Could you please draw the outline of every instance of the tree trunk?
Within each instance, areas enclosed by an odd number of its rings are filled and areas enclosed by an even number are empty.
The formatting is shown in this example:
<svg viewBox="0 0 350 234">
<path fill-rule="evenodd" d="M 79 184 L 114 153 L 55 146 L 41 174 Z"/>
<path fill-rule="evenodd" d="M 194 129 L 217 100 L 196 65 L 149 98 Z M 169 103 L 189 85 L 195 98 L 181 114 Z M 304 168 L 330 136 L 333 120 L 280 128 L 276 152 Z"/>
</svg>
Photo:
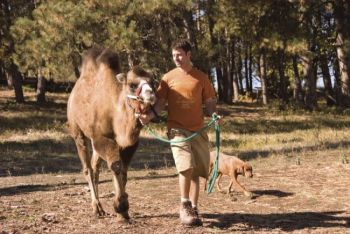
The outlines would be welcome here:
<svg viewBox="0 0 350 234">
<path fill-rule="evenodd" d="M 236 44 L 234 38 L 232 41 L 231 47 L 232 47 L 230 52 L 231 52 L 230 60 L 231 66 L 231 71 L 230 75 L 232 79 L 233 103 L 238 102 L 239 98 L 239 92 L 238 79 L 236 70 L 235 55 L 235 48 Z"/>
<path fill-rule="evenodd" d="M 250 90 L 249 78 L 248 63 L 248 46 L 245 46 L 245 54 L 244 63 L 245 77 L 246 93 L 247 96 L 250 96 L 251 95 Z"/>
<path fill-rule="evenodd" d="M 221 67 L 216 66 L 218 67 L 214 68 L 216 69 L 217 82 L 218 86 L 218 95 L 219 101 L 224 101 L 223 88 L 223 83 L 222 81 L 223 77 Z"/>
<path fill-rule="evenodd" d="M 187 35 L 187 37 L 193 44 L 195 49 L 197 49 L 198 48 L 195 31 L 195 23 L 193 19 L 193 12 L 189 10 L 190 11 L 185 11 L 183 19 L 184 27 L 183 27 Z"/>
<path fill-rule="evenodd" d="M 249 92 L 252 93 L 253 91 L 253 66 L 252 68 L 253 63 L 252 48 L 251 44 L 250 46 L 249 44 L 249 51 L 248 49 L 249 54 L 248 59 L 249 57 L 248 73 L 249 81 Z"/>
<path fill-rule="evenodd" d="M 242 64 L 242 60 L 240 47 L 238 47 L 238 53 L 237 66 L 237 70 L 236 72 L 238 80 L 239 86 L 240 94 L 243 94 L 244 93 L 243 82 L 242 67 L 243 67 Z"/>
<path fill-rule="evenodd" d="M 326 54 L 321 54 L 320 57 L 320 66 L 322 73 L 324 84 L 324 92 L 326 100 L 327 106 L 331 106 L 334 105 L 336 101 L 334 97 L 334 93 L 332 88 L 331 79 L 329 71 L 327 56 Z"/>
<path fill-rule="evenodd" d="M 208 26 L 209 32 L 209 36 L 211 45 L 213 48 L 217 46 L 218 44 L 218 39 L 214 34 L 214 24 L 215 26 L 214 13 L 215 9 L 213 9 L 214 4 L 215 6 L 215 1 L 213 0 L 208 0 L 205 5 L 206 7 L 207 15 L 206 13 Z M 210 58 L 210 64 L 212 64 L 212 67 L 216 66 L 219 55 L 217 50 L 214 50 L 214 52 L 212 56 Z"/>
<path fill-rule="evenodd" d="M 225 73 L 225 86 L 227 86 L 225 96 L 225 103 L 230 104 L 232 104 L 233 90 L 232 92 L 233 87 L 232 70 L 232 61 L 231 54 L 232 56 L 231 49 L 231 43 L 230 39 L 227 39 L 224 44 L 225 44 L 225 50 L 226 48 L 225 55 L 226 59 L 224 59 L 224 64 L 226 72 Z"/>
<path fill-rule="evenodd" d="M 345 46 L 350 44 L 350 35 L 348 22 L 350 17 L 347 15 L 349 10 L 349 4 L 347 1 L 339 0 L 334 0 L 334 13 L 336 25 L 337 39 L 336 37 L 337 52 L 337 56 L 339 65 L 340 77 L 340 96 L 341 103 L 339 104 L 346 107 L 350 107 L 350 51 L 349 46 Z"/>
<path fill-rule="evenodd" d="M 36 91 L 37 97 L 37 103 L 38 105 L 42 105 L 46 103 L 46 97 L 45 92 L 46 94 L 46 79 L 39 73 L 38 77 L 37 88 L 37 93 Z"/>
<path fill-rule="evenodd" d="M 2 80 L 6 81 L 8 89 L 13 89 L 13 85 L 12 76 L 9 76 L 5 68 L 4 64 L 0 59 L 0 81 Z"/>
<path fill-rule="evenodd" d="M 16 65 L 12 64 L 10 69 L 10 73 L 8 73 L 8 80 L 12 80 L 12 82 L 15 94 L 15 98 L 17 103 L 23 103 L 25 102 L 24 97 L 22 85 L 23 85 L 23 80 L 21 75 L 19 71 L 18 70 Z"/>
<path fill-rule="evenodd" d="M 285 108 L 285 106 L 288 102 L 287 83 L 286 77 L 285 74 L 285 54 L 283 50 L 281 49 L 279 49 L 277 59 L 278 57 L 278 69 L 280 81 L 279 90 L 279 95 L 282 101 L 281 103 L 281 107 L 284 108 Z"/>
<path fill-rule="evenodd" d="M 268 104 L 267 89 L 267 85 L 266 78 L 267 80 L 266 65 L 266 59 L 265 50 L 266 49 L 262 48 L 260 53 L 259 60 L 259 69 L 261 85 L 261 92 L 263 105 L 267 105 Z"/>
<path fill-rule="evenodd" d="M 222 85 L 223 91 L 222 100 L 226 103 L 227 103 L 229 98 L 228 95 L 229 84 L 228 83 L 228 70 L 227 66 L 228 66 L 226 62 L 222 62 L 222 67 L 221 65 L 222 69 L 221 68 L 222 72 Z"/>
<path fill-rule="evenodd" d="M 312 111 L 317 107 L 316 88 L 316 83 L 314 65 L 314 61 L 309 56 L 305 55 L 306 56 L 301 56 L 301 58 L 303 69 L 303 74 L 305 82 L 305 101 L 304 101 L 306 109 Z"/>
<path fill-rule="evenodd" d="M 293 97 L 297 104 L 301 106 L 303 104 L 304 96 L 302 90 L 302 86 L 299 72 L 298 68 L 297 55 L 294 55 L 292 59 L 295 82 L 295 85 L 293 95 Z"/>
<path fill-rule="evenodd" d="M 334 77 L 334 87 L 335 97 L 337 105 L 337 106 L 340 105 L 341 101 L 341 89 L 340 91 L 341 84 L 340 77 L 339 64 L 337 59 L 334 59 L 333 63 Z"/>
<path fill-rule="evenodd" d="M 13 76 L 9 74 L 6 72 L 5 71 L 5 76 L 7 84 L 8 89 L 12 90 L 14 88 L 13 81 Z"/>
<path fill-rule="evenodd" d="M 342 48 L 343 42 L 342 35 L 338 33 L 337 40 L 337 56 L 339 65 L 340 77 L 340 97 L 341 95 L 340 102 L 341 100 L 340 105 L 342 106 L 349 107 L 350 105 L 350 85 L 349 68 L 346 62 L 346 57 L 344 49 Z"/>
</svg>

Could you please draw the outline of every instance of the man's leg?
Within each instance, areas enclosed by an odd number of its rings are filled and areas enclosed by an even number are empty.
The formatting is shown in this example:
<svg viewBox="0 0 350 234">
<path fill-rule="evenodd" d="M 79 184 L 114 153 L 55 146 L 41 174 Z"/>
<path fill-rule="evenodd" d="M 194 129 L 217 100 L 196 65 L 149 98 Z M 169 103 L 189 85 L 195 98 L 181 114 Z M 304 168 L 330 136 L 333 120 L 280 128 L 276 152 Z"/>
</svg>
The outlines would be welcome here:
<svg viewBox="0 0 350 234">
<path fill-rule="evenodd" d="M 190 196 L 192 207 L 195 212 L 198 221 L 199 226 L 202 222 L 199 218 L 198 204 L 200 184 L 199 177 L 208 178 L 210 160 L 209 145 L 209 141 L 208 137 L 206 133 L 202 133 L 201 135 L 196 137 L 191 143 L 191 148 L 196 166 L 193 170 L 191 184 L 190 192 Z"/>
<path fill-rule="evenodd" d="M 199 185 L 200 185 L 199 181 L 199 177 L 197 176 L 193 178 L 192 178 L 191 182 L 190 191 L 190 199 L 193 207 L 197 207 L 199 194 L 199 188 L 200 190 Z"/>
<path fill-rule="evenodd" d="M 193 169 L 189 169 L 187 170 L 179 173 L 179 184 L 181 197 L 180 214 L 181 223 L 187 225 L 202 225 L 201 221 L 198 217 L 198 212 L 194 209 L 191 201 L 193 196 L 195 198 L 194 201 L 197 202 L 198 198 L 198 194 L 199 186 L 195 185 L 193 191 L 192 184 L 192 173 Z M 199 182 L 199 177 L 197 181 Z M 198 184 L 200 183 L 195 183 Z"/>
<path fill-rule="evenodd" d="M 179 173 L 179 180 L 180 194 L 182 202 L 185 198 L 185 200 L 189 200 L 190 198 L 189 194 L 190 194 L 191 181 L 192 169 L 193 168 L 191 168 L 187 170 Z"/>
<path fill-rule="evenodd" d="M 199 217 L 199 213 L 197 204 L 198 204 L 199 193 L 200 187 L 200 181 L 198 176 L 194 177 L 193 177 L 191 181 L 190 194 L 190 199 L 192 204 L 192 208 L 195 214 L 196 218 L 196 224 L 198 225 L 202 225 L 202 222 L 200 218 Z"/>
<path fill-rule="evenodd" d="M 197 215 L 192 206 L 190 193 L 192 176 L 193 172 L 194 162 L 192 155 L 191 144 L 190 142 L 184 142 L 180 143 L 172 143 L 171 146 L 172 151 L 175 162 L 176 168 L 179 173 L 179 186 L 181 199 L 180 208 L 180 219 L 182 224 L 189 225 L 197 225 L 200 223 Z M 183 130 L 179 130 L 181 131 L 176 131 L 176 134 L 169 134 L 169 138 L 175 141 L 187 137 L 191 133 Z"/>
</svg>

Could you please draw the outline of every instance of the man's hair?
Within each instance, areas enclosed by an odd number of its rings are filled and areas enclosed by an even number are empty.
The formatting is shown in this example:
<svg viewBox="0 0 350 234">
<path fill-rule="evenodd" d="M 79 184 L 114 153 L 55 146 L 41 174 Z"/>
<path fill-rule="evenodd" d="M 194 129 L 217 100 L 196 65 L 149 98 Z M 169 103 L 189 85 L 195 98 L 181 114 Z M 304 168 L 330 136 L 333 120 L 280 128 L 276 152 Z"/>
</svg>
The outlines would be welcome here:
<svg viewBox="0 0 350 234">
<path fill-rule="evenodd" d="M 191 45 L 189 41 L 185 39 L 180 39 L 176 41 L 172 44 L 172 49 L 181 49 L 185 51 L 186 53 L 190 51 L 191 51 Z"/>
</svg>

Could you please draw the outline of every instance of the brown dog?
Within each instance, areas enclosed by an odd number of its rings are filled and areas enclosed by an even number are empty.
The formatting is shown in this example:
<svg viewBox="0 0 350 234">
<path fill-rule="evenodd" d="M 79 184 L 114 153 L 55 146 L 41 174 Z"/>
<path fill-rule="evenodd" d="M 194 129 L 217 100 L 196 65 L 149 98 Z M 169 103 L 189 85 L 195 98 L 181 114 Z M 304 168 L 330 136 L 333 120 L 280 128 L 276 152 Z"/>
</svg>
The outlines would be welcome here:
<svg viewBox="0 0 350 234">
<path fill-rule="evenodd" d="M 236 157 L 221 153 L 219 154 L 218 171 L 218 176 L 217 187 L 220 192 L 222 191 L 221 189 L 220 182 L 222 175 L 227 175 L 231 177 L 231 180 L 227 190 L 228 195 L 231 191 L 231 186 L 234 184 L 239 191 L 244 193 L 245 196 L 251 197 L 254 195 L 248 191 L 239 183 L 237 179 L 238 175 L 241 175 L 249 178 L 253 177 L 253 173 L 252 166 Z M 210 159 L 209 176 L 214 168 L 216 157 L 216 152 L 210 152 Z M 205 188 L 206 190 L 207 180 L 206 182 Z"/>
</svg>

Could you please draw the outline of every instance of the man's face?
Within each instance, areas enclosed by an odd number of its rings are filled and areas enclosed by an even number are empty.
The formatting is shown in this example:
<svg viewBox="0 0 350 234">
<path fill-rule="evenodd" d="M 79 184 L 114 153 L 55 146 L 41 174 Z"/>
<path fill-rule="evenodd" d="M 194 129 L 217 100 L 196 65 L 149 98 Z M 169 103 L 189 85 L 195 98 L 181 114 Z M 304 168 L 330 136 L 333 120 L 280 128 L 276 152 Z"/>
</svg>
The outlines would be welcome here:
<svg viewBox="0 0 350 234">
<path fill-rule="evenodd" d="M 191 56 L 191 52 L 187 52 L 187 54 L 184 50 L 180 49 L 173 49 L 172 51 L 172 55 L 174 63 L 175 63 L 176 67 L 184 67 L 190 64 L 191 62 L 190 58 Z"/>
</svg>

